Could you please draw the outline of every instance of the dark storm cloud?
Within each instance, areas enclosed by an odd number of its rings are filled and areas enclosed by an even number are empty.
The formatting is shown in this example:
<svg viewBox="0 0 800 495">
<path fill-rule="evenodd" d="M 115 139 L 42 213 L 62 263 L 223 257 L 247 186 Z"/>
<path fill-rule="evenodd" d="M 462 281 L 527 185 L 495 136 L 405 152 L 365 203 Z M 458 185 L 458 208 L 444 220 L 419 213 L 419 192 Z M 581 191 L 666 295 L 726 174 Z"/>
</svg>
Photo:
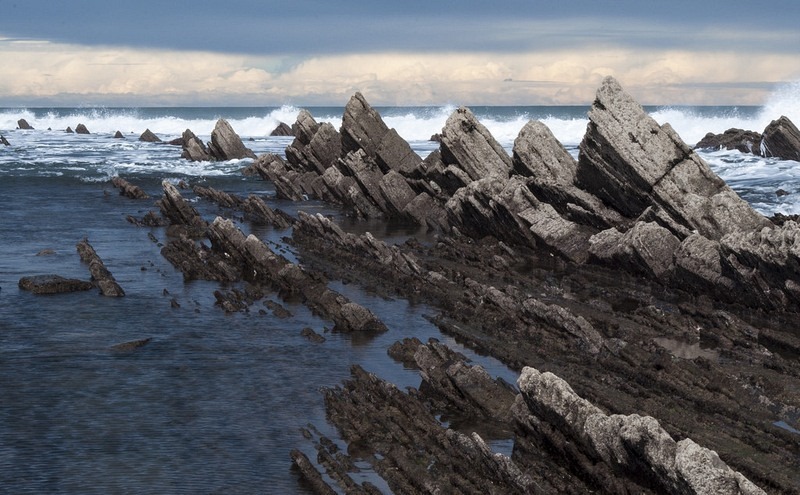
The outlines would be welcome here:
<svg viewBox="0 0 800 495">
<path fill-rule="evenodd" d="M 738 0 L 718 3 L 679 0 L 667 2 L 621 0 L 537 1 L 447 1 L 415 0 L 403 2 L 346 1 L 305 1 L 285 2 L 246 0 L 175 2 L 154 1 L 122 2 L 75 0 L 68 2 L 46 0 L 0 0 L 0 36 L 78 44 L 209 51 L 249 54 L 288 54 L 301 55 L 358 52 L 400 51 L 519 52 L 539 49 L 572 48 L 600 43 L 621 46 L 697 49 L 719 49 L 793 51 L 800 40 L 796 23 L 800 16 L 800 1 L 779 0 L 759 5 Z"/>
</svg>

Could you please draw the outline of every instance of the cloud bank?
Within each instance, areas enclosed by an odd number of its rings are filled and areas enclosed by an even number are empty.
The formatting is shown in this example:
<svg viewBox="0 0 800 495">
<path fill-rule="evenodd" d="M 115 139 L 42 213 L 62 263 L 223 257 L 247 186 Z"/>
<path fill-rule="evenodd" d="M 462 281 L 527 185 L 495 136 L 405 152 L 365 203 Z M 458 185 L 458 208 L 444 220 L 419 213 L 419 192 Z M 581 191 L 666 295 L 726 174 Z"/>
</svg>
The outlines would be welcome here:
<svg viewBox="0 0 800 495">
<path fill-rule="evenodd" d="M 376 105 L 505 104 L 589 104 L 603 76 L 614 75 L 644 104 L 760 104 L 777 84 L 800 77 L 800 56 L 793 53 L 750 52 L 744 64 L 740 52 L 721 50 L 708 51 L 600 46 L 575 50 L 566 48 L 525 52 L 460 52 L 438 51 L 417 52 L 391 51 L 294 56 L 233 54 L 182 50 L 140 49 L 0 39 L 0 54 L 4 66 L 0 80 L 0 104 L 10 104 L 207 105 L 342 105 L 357 90 Z"/>
</svg>

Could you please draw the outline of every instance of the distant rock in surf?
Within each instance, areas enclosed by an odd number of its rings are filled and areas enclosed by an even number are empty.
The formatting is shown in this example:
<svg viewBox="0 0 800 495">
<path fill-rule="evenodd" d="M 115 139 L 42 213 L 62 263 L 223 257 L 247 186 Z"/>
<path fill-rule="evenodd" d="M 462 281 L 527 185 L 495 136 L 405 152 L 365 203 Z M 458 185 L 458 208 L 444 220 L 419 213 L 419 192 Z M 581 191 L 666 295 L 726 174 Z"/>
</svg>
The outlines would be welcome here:
<svg viewBox="0 0 800 495">
<path fill-rule="evenodd" d="M 0 135 L 0 144 L 4 145 L 5 146 L 10 146 L 10 144 L 7 140 L 3 135 Z"/>
<path fill-rule="evenodd" d="M 188 128 L 182 135 L 183 147 L 182 157 L 191 161 L 223 161 L 235 159 L 256 158 L 255 153 L 244 145 L 240 137 L 225 119 L 219 119 L 216 124 L 211 134 L 211 141 L 206 145 Z"/>
<path fill-rule="evenodd" d="M 24 119 L 19 119 L 17 123 L 18 128 L 22 130 L 33 130 L 34 128 Z"/>
<path fill-rule="evenodd" d="M 117 139 L 125 139 L 124 135 L 118 130 L 117 130 L 113 137 Z"/>
<path fill-rule="evenodd" d="M 780 118 L 771 122 L 764 130 L 761 148 L 763 156 L 768 157 L 774 157 L 786 160 L 800 161 L 800 132 L 793 122 L 785 116 L 781 116 Z"/>
<path fill-rule="evenodd" d="M 75 133 L 80 134 L 90 134 L 89 130 L 87 128 L 84 124 L 80 123 L 76 126 Z"/>
<path fill-rule="evenodd" d="M 276 128 L 268 135 L 273 136 L 294 136 L 294 132 L 290 126 L 284 122 L 280 122 Z"/>
<path fill-rule="evenodd" d="M 222 161 L 234 159 L 252 158 L 256 158 L 255 153 L 244 145 L 240 137 L 235 132 L 229 123 L 224 119 L 219 119 L 216 124 L 214 129 L 211 134 L 211 141 L 208 145 L 209 153 L 218 160 Z"/>
<path fill-rule="evenodd" d="M 151 131 L 147 129 L 139 136 L 139 141 L 155 143 L 157 142 L 161 142 L 162 140 Z"/>
<path fill-rule="evenodd" d="M 74 133 L 73 129 L 69 126 L 65 129 L 65 132 L 70 134 Z"/>
<path fill-rule="evenodd" d="M 765 129 L 762 134 L 753 131 L 731 128 L 720 134 L 708 133 L 702 140 L 695 145 L 694 149 L 725 149 L 729 150 L 736 149 L 742 152 L 764 157 L 772 157 L 784 160 L 800 161 L 800 131 L 790 119 L 782 115 L 780 118 L 772 121 Z"/>
<path fill-rule="evenodd" d="M 697 143 L 694 147 L 696 149 L 725 149 L 730 150 L 735 149 L 745 153 L 759 154 L 762 138 L 761 134 L 757 132 L 735 128 L 731 128 L 721 134 L 707 133 L 702 140 Z"/>
<path fill-rule="evenodd" d="M 213 159 L 205 145 L 190 129 L 186 129 L 182 135 L 183 149 L 181 157 L 193 161 L 210 161 Z"/>
</svg>

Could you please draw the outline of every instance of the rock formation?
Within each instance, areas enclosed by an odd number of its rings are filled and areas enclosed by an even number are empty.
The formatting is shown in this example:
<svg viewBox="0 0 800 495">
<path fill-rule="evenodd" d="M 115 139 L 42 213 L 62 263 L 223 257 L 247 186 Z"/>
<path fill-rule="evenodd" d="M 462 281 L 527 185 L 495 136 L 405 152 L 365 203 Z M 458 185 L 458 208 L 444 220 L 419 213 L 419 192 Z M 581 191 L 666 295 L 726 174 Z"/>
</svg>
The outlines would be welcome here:
<svg viewBox="0 0 800 495">
<path fill-rule="evenodd" d="M 113 137 L 116 139 L 125 139 L 124 135 L 118 130 L 117 130 L 114 135 Z"/>
<path fill-rule="evenodd" d="M 213 159 L 205 145 L 191 130 L 186 129 L 182 136 L 183 148 L 182 157 L 191 161 L 210 161 Z"/>
<path fill-rule="evenodd" d="M 147 129 L 139 136 L 139 141 L 154 143 L 161 142 L 161 139 L 151 131 Z"/>
<path fill-rule="evenodd" d="M 607 415 L 588 401 L 578 396 L 564 380 L 549 372 L 542 373 L 533 368 L 525 368 L 517 382 L 521 393 L 513 410 L 523 436 L 540 437 L 542 442 L 551 444 L 553 451 L 566 453 L 564 449 L 569 448 L 569 458 L 564 460 L 575 470 L 585 470 L 584 476 L 601 487 L 602 491 L 617 492 L 621 484 L 610 472 L 660 493 L 713 494 L 732 494 L 753 495 L 766 493 L 743 476 L 726 465 L 715 452 L 700 446 L 687 437 L 677 443 L 653 417 L 635 415 Z M 626 490 L 641 491 L 629 485 Z"/>
<path fill-rule="evenodd" d="M 269 136 L 294 136 L 294 132 L 291 126 L 281 121 L 274 130 L 270 132 Z"/>
<path fill-rule="evenodd" d="M 782 115 L 780 118 L 771 122 L 765 129 L 763 133 L 763 139 L 760 147 L 763 156 L 770 157 L 776 157 L 785 160 L 789 160 L 800 161 L 800 131 L 791 120 Z"/>
<path fill-rule="evenodd" d="M 113 186 L 120 190 L 120 194 L 132 199 L 148 199 L 149 195 L 142 189 L 138 186 L 134 185 L 119 177 L 113 177 L 111 180 Z"/>
<path fill-rule="evenodd" d="M 793 468 L 797 438 L 771 424 L 778 413 L 793 425 L 800 403 L 783 392 L 770 395 L 760 376 L 776 391 L 779 383 L 797 383 L 800 367 L 778 354 L 800 346 L 790 329 L 799 323 L 797 224 L 789 217 L 774 225 L 741 201 L 667 125 L 657 125 L 613 79 L 605 80 L 599 91 L 576 162 L 542 123 L 531 122 L 520 133 L 508 163 L 492 144 L 491 136 L 478 130 L 463 111 L 451 119 L 449 151 L 436 151 L 410 171 L 384 170 L 369 153 L 389 135 L 361 98 L 354 97 L 341 157 L 323 166 L 326 183 L 357 185 L 359 194 L 350 196 L 354 209 L 387 208 L 370 187 L 379 173 L 401 179 L 392 191 L 425 191 L 447 214 L 433 242 L 389 246 L 369 234 L 351 235 L 323 216 L 300 213 L 291 238 L 308 267 L 323 269 L 329 276 L 359 283 L 378 294 L 425 302 L 441 312 L 432 320 L 448 335 L 517 369 L 537 363 L 565 378 L 588 400 L 565 393 L 558 396 L 588 412 L 586 418 L 546 405 L 545 398 L 518 397 L 510 412 L 516 433 L 511 461 L 539 493 L 763 493 L 756 484 L 776 493 L 792 493 L 799 480 Z M 417 462 L 437 467 L 437 432 L 428 429 L 427 441 L 407 436 L 392 453 L 384 436 L 353 417 L 378 417 L 384 432 L 415 430 L 394 411 L 399 400 L 377 391 L 392 387 L 358 369 L 328 405 L 331 418 L 353 450 L 358 449 L 394 490 L 410 494 L 424 491 L 395 479 L 422 479 L 427 488 L 438 486 L 437 475 L 461 483 L 448 469 L 408 470 Z M 442 347 L 409 339 L 391 349 L 394 358 L 420 370 L 424 383 L 401 399 L 421 402 L 427 414 L 459 424 L 503 430 L 504 406 L 492 413 L 486 404 L 501 404 L 487 381 L 471 382 L 467 377 L 480 377 Z M 270 160 L 277 189 L 327 199 L 314 166 L 283 162 L 277 155 Z M 467 162 L 477 154 L 457 146 L 470 141 L 497 168 L 486 177 L 471 178 Z M 347 472 L 320 440 L 320 465 L 340 487 L 348 486 Z M 313 124 L 299 142 L 304 153 L 321 124 Z M 505 480 L 508 493 L 518 487 Z"/>
<path fill-rule="evenodd" d="M 216 124 L 214 129 L 211 134 L 211 141 L 208 145 L 209 154 L 221 161 L 234 159 L 251 158 L 256 158 L 256 156 L 249 148 L 245 147 L 240 138 L 225 119 L 219 119 Z"/>
<path fill-rule="evenodd" d="M 90 134 L 89 130 L 87 128 L 84 124 L 80 123 L 76 126 L 75 133 L 78 134 Z"/>
<path fill-rule="evenodd" d="M 707 133 L 702 140 L 695 145 L 695 149 L 725 149 L 729 150 L 736 149 L 743 153 L 760 154 L 762 138 L 760 133 L 752 131 L 733 128 L 727 130 L 721 134 Z"/>
<path fill-rule="evenodd" d="M 800 132 L 793 122 L 785 116 L 781 116 L 780 118 L 771 122 L 764 130 L 762 134 L 752 131 L 737 129 L 729 129 L 722 134 L 708 133 L 701 141 L 696 144 L 694 148 L 711 149 L 736 149 L 742 152 L 765 157 L 774 157 L 785 160 L 800 161 Z"/>
<path fill-rule="evenodd" d="M 0 135 L 0 144 L 4 145 L 5 146 L 10 146 L 10 144 L 4 136 Z"/>
<path fill-rule="evenodd" d="M 88 264 L 90 271 L 93 284 L 98 287 L 103 295 L 109 297 L 120 297 L 125 295 L 124 291 L 119 285 L 102 260 L 97 254 L 86 238 L 78 243 L 76 247 L 82 261 Z"/>
<path fill-rule="evenodd" d="M 56 275 L 38 275 L 20 278 L 19 283 L 20 289 L 26 290 L 36 294 L 54 294 L 90 290 L 95 286 L 90 282 L 74 279 L 69 279 Z"/>
<path fill-rule="evenodd" d="M 19 119 L 17 123 L 18 128 L 22 130 L 33 130 L 34 128 L 24 119 Z"/>
<path fill-rule="evenodd" d="M 183 148 L 182 157 L 192 161 L 220 161 L 257 157 L 249 148 L 245 147 L 241 139 L 225 119 L 219 119 L 216 124 L 211 134 L 211 141 L 206 145 L 188 128 L 183 134 L 181 140 Z"/>
</svg>

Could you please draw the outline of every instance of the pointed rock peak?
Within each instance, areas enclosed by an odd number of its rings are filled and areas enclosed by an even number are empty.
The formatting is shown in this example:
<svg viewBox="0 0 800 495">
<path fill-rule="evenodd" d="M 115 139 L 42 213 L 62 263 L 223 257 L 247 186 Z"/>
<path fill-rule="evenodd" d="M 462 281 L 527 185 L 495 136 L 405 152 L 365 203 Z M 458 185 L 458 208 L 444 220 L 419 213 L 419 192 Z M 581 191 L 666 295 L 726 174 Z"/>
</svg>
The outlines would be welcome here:
<svg viewBox="0 0 800 495">
<path fill-rule="evenodd" d="M 209 150 L 211 154 L 219 160 L 224 160 L 248 158 L 256 158 L 256 156 L 249 148 L 245 147 L 240 137 L 226 120 L 221 118 L 217 122 L 214 129 L 211 134 L 211 143 L 209 143 Z"/>
<path fill-rule="evenodd" d="M 603 80 L 596 93 L 595 105 L 599 105 L 603 107 L 608 107 L 607 103 L 616 104 L 624 103 L 634 105 L 641 109 L 641 105 L 628 93 L 624 89 L 620 83 L 612 76 L 606 76 Z"/>
<path fill-rule="evenodd" d="M 512 165 L 510 156 L 467 107 L 459 107 L 447 120 L 441 134 L 441 154 L 443 162 L 447 165 L 455 165 L 466 173 L 470 179 L 475 180 L 494 175 L 508 176 Z"/>
<path fill-rule="evenodd" d="M 343 156 L 352 151 L 363 149 L 369 157 L 374 157 L 383 138 L 389 129 L 377 111 L 371 107 L 362 94 L 358 91 L 350 99 L 345 109 L 340 132 L 342 137 L 342 152 Z"/>
</svg>

